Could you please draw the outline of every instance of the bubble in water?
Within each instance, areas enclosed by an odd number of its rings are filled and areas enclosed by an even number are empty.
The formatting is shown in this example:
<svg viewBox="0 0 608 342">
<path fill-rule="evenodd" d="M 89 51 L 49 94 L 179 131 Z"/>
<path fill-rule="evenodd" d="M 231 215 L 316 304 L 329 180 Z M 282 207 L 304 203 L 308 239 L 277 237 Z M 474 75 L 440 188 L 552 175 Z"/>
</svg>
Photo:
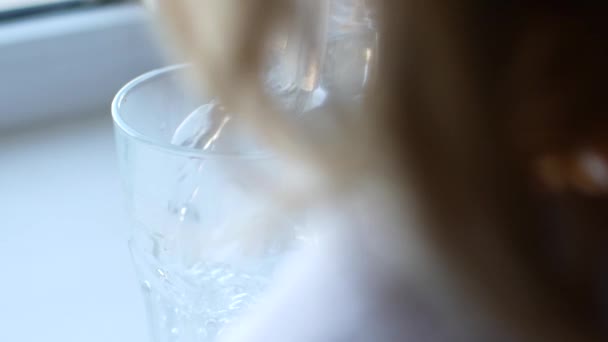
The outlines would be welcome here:
<svg viewBox="0 0 608 342">
<path fill-rule="evenodd" d="M 245 297 L 247 297 L 247 294 L 245 293 L 241 293 L 237 295 L 236 295 L 231 298 L 234 301 L 239 300 Z"/>
<path fill-rule="evenodd" d="M 149 281 L 145 280 L 142 283 L 142 289 L 146 292 L 150 292 L 152 289 L 152 287 Z"/>
<path fill-rule="evenodd" d="M 164 280 L 168 279 L 167 278 L 167 276 L 165 272 L 162 268 L 157 268 L 157 272 L 160 277 Z"/>
</svg>

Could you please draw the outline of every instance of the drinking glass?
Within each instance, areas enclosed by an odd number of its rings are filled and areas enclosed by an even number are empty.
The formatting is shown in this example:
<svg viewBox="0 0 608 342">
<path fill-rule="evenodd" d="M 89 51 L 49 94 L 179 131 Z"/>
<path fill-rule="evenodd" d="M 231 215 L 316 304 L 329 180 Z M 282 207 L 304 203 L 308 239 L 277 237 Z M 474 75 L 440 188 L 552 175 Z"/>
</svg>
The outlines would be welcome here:
<svg viewBox="0 0 608 342">
<path fill-rule="evenodd" d="M 116 144 L 132 230 L 129 246 L 145 300 L 151 336 L 155 342 L 184 341 L 212 341 L 255 305 L 271 280 L 274 268 L 302 239 L 298 225 L 288 215 L 267 211 L 263 204 L 267 202 L 259 190 L 266 181 L 281 178 L 281 165 L 277 158 L 258 146 L 222 107 L 211 99 L 200 96 L 202 92 L 187 84 L 189 66 L 173 66 L 145 74 L 127 84 L 116 96 L 113 105 Z"/>
</svg>

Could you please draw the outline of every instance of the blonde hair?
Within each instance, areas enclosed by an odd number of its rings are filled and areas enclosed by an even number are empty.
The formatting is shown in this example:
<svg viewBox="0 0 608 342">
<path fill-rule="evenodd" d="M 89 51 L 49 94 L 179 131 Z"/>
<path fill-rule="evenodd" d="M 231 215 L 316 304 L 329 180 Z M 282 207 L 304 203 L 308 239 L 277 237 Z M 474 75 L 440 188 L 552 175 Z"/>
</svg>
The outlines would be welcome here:
<svg viewBox="0 0 608 342">
<path fill-rule="evenodd" d="M 557 340 L 564 341 L 599 340 L 593 326 L 569 310 L 580 298 L 578 292 L 559 292 L 559 279 L 543 269 L 543 260 L 534 249 L 539 223 L 528 187 L 525 152 L 515 145 L 509 115 L 519 97 L 509 98 L 511 88 L 525 82 L 527 75 L 516 76 L 518 48 L 531 29 L 534 18 L 544 18 L 549 10 L 540 5 L 530 8 L 505 5 L 496 12 L 479 1 L 449 1 L 421 0 L 372 2 L 378 11 L 381 36 L 379 52 L 381 62 L 376 86 L 371 90 L 364 107 L 365 116 L 338 116 L 342 119 L 330 138 L 318 139 L 318 131 L 287 115 L 269 98 L 259 77 L 268 40 L 272 33 L 300 14 L 297 1 L 275 0 L 160 0 L 155 3 L 175 44 L 187 60 L 194 61 L 197 73 L 229 109 L 242 117 L 273 148 L 319 176 L 319 182 L 276 195 L 291 200 L 283 202 L 288 210 L 309 205 L 322 193 L 346 193 L 365 178 L 384 177 L 386 183 L 404 192 L 412 187 L 419 197 L 427 223 L 422 230 L 430 237 L 446 269 L 451 269 L 455 284 L 466 297 L 519 333 L 522 340 Z M 297 31 L 304 42 L 325 18 L 303 22 Z M 307 1 L 309 13 L 320 13 L 327 0 Z M 494 25 L 496 37 L 485 37 L 482 25 Z M 344 110 L 334 106 L 331 111 Z"/>
</svg>

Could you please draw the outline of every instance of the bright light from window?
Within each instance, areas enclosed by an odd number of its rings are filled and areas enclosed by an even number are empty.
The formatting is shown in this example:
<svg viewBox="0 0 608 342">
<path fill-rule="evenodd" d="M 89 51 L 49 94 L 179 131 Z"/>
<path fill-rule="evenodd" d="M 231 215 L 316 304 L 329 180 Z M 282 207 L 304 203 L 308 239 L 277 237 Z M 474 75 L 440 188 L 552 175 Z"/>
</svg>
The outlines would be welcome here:
<svg viewBox="0 0 608 342">
<path fill-rule="evenodd" d="M 60 4 L 62 3 L 75 2 L 68 0 L 0 0 L 0 11 L 7 11 L 33 7 L 44 5 Z"/>
</svg>

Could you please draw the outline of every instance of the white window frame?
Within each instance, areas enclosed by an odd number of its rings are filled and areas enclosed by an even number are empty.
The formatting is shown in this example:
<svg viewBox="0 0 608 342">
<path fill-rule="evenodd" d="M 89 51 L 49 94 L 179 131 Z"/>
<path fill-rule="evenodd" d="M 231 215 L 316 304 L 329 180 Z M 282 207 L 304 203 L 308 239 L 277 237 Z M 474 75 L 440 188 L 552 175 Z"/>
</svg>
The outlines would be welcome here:
<svg viewBox="0 0 608 342">
<path fill-rule="evenodd" d="M 144 9 L 133 3 L 125 3 L 69 10 L 0 22 L 0 132 L 40 121 L 56 118 L 109 112 L 112 97 L 127 81 L 144 72 L 166 64 L 151 30 L 150 19 Z"/>
</svg>

